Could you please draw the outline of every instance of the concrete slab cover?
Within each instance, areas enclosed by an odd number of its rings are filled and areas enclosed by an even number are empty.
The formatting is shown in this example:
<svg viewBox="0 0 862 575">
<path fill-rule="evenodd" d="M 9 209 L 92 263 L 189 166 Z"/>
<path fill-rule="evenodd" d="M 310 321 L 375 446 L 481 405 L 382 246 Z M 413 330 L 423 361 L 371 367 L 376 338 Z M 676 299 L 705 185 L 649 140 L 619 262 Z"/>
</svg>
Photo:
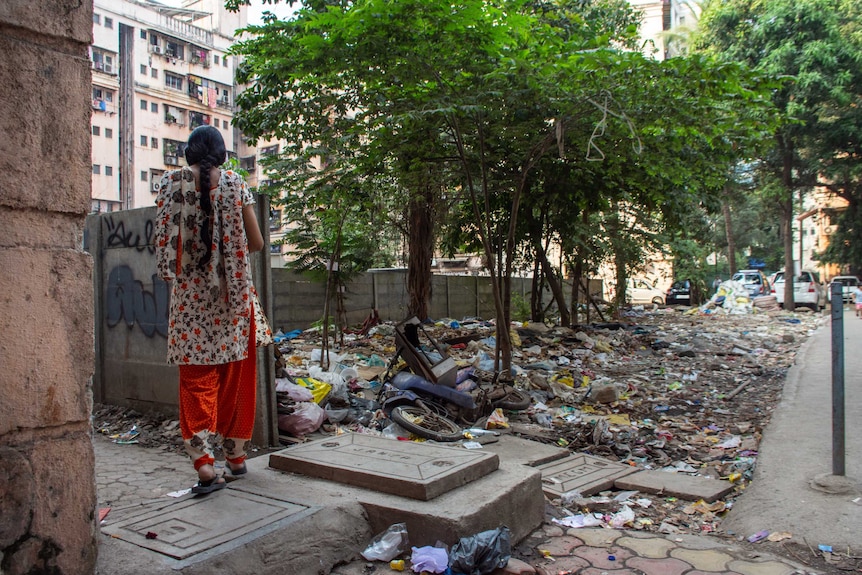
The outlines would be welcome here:
<svg viewBox="0 0 862 575">
<path fill-rule="evenodd" d="M 588 496 L 612 487 L 617 479 L 638 471 L 628 466 L 586 454 L 574 454 L 563 459 L 536 466 L 542 473 L 543 492 L 550 498 L 558 498 L 565 493 L 576 490 L 584 496 Z"/>
<path fill-rule="evenodd" d="M 102 526 L 101 532 L 179 560 L 186 559 L 220 545 L 243 541 L 244 536 L 291 516 L 300 517 L 309 507 L 284 500 L 236 490 L 229 488 L 207 496 L 190 496 L 168 502 L 156 508 L 150 507 L 140 513 L 128 516 L 118 523 Z"/>
<path fill-rule="evenodd" d="M 615 486 L 623 490 L 635 490 L 647 493 L 660 494 L 676 497 L 686 500 L 696 501 L 702 499 L 708 503 L 712 502 L 732 491 L 733 486 L 730 482 L 709 478 L 655 470 L 646 470 L 627 476 L 616 481 Z"/>
<path fill-rule="evenodd" d="M 358 434 L 347 434 L 318 440 L 292 447 L 270 455 L 270 466 L 278 470 L 287 471 L 425 501 L 485 476 L 499 468 L 499 457 L 495 454 L 480 450 L 468 450 L 461 447 L 447 447 L 422 443 L 397 441 L 385 438 Z"/>
</svg>

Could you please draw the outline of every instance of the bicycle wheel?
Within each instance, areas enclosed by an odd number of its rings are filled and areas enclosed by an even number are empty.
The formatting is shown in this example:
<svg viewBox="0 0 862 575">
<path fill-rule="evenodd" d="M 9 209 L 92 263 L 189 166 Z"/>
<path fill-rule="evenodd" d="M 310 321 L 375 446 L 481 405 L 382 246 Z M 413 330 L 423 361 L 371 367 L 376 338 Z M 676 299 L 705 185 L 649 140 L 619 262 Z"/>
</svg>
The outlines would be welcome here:
<svg viewBox="0 0 862 575">
<path fill-rule="evenodd" d="M 527 409 L 531 403 L 531 399 L 530 395 L 523 391 L 510 386 L 506 386 L 504 395 L 497 399 L 492 400 L 492 407 L 515 411 Z"/>
<path fill-rule="evenodd" d="M 441 442 L 449 442 L 458 441 L 464 437 L 461 428 L 454 422 L 445 417 L 417 406 L 398 406 L 392 409 L 390 416 L 392 420 L 406 430 L 420 437 Z"/>
</svg>

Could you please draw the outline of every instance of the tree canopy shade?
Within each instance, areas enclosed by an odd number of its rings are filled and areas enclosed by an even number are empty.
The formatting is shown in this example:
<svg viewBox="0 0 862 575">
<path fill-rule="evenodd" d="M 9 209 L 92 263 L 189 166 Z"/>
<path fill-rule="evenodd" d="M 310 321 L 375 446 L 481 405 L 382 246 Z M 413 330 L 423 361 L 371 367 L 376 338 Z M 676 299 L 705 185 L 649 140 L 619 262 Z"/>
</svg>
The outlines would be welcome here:
<svg viewBox="0 0 862 575">
<path fill-rule="evenodd" d="M 523 247 L 536 254 L 552 235 L 563 243 L 572 236 L 573 222 L 591 222 L 590 212 L 628 206 L 639 217 L 653 214 L 660 223 L 675 225 L 679 212 L 703 201 L 709 191 L 723 183 L 731 158 L 772 130 L 765 112 L 769 84 L 740 65 L 697 56 L 657 62 L 630 48 L 638 46 L 636 16 L 625 0 L 492 1 L 468 0 L 454 4 L 437 0 L 362 0 L 353 2 L 307 1 L 290 21 L 271 20 L 248 30 L 250 37 L 236 45 L 235 52 L 245 56 L 236 80 L 250 87 L 238 97 L 237 125 L 249 138 L 274 137 L 288 141 L 282 155 L 291 158 L 297 173 L 315 156 L 323 161 L 316 171 L 304 170 L 307 178 L 328 179 L 332 186 L 311 186 L 308 179 L 283 178 L 288 195 L 304 198 L 310 207 L 325 203 L 316 190 L 369 199 L 366 218 L 387 209 L 409 223 L 409 290 L 418 296 L 410 307 L 421 314 L 430 281 L 430 260 L 437 228 L 450 221 L 451 244 L 480 245 L 491 273 L 498 331 L 498 355 L 503 371 L 510 368 L 509 318 L 510 280 Z M 625 240 L 622 227 L 611 229 L 601 223 L 591 234 L 617 234 L 614 240 Z M 583 235 L 570 246 L 594 245 Z"/>
<path fill-rule="evenodd" d="M 761 157 L 773 176 L 784 188 L 778 200 L 782 210 L 782 231 L 785 253 L 785 269 L 793 270 L 792 230 L 794 194 L 820 185 L 849 201 L 848 219 L 832 241 L 841 245 L 830 249 L 826 256 L 841 263 L 852 263 L 858 270 L 861 250 L 855 254 L 842 248 L 853 235 L 857 246 L 862 245 L 858 223 L 862 196 L 860 181 L 860 143 L 862 79 L 862 20 L 859 2 L 843 0 L 724 0 L 710 2 L 700 21 L 698 48 L 730 60 L 744 62 L 763 73 L 793 78 L 773 94 L 773 101 L 785 120 L 773 136 L 774 147 Z M 786 282 L 785 302 L 792 302 L 792 283 Z"/>
</svg>

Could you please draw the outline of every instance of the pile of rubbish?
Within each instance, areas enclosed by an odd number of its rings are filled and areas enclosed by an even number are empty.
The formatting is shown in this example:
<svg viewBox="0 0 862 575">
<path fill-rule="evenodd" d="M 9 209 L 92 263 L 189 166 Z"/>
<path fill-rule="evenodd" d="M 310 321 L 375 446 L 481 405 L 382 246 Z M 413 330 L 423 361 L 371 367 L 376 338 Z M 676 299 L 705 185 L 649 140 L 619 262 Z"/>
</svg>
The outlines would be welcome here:
<svg viewBox="0 0 862 575">
<path fill-rule="evenodd" d="M 671 497 L 624 492 L 609 492 L 557 502 L 558 520 L 672 532 L 706 532 L 715 530 L 724 512 L 753 477 L 761 434 L 780 398 L 786 372 L 801 344 L 827 316 L 761 310 L 757 313 L 691 313 L 681 310 L 656 309 L 627 316 L 622 322 L 584 325 L 572 329 L 535 323 L 516 323 L 509 328 L 513 345 L 513 385 L 530 396 L 530 407 L 519 411 L 503 410 L 494 419 L 495 430 L 634 466 L 728 481 L 736 487 L 730 495 L 712 503 L 679 501 Z M 277 379 L 278 423 L 283 445 L 293 445 L 320 434 L 360 433 L 415 440 L 419 439 L 387 418 L 378 401 L 382 376 L 396 354 L 395 323 L 380 323 L 358 333 L 344 335 L 344 344 L 326 354 L 321 349 L 321 333 L 314 329 L 277 334 L 279 354 Z M 423 325 L 456 364 L 459 373 L 494 373 L 495 324 L 478 318 L 446 319 Z M 175 418 L 157 419 L 105 406 L 94 413 L 94 428 L 109 436 L 120 436 L 135 428 L 135 441 L 142 446 L 168 445 L 182 449 Z M 736 286 L 727 286 L 722 306 L 732 299 L 731 310 L 746 305 Z M 477 430 L 466 427 L 463 440 L 448 445 L 477 448 Z"/>
<path fill-rule="evenodd" d="M 618 323 L 595 324 L 571 329 L 532 323 L 514 324 L 510 331 L 514 345 L 512 369 L 516 386 L 531 395 L 531 406 L 522 411 L 505 411 L 497 430 L 639 467 L 726 480 L 738 488 L 724 500 L 709 504 L 631 493 L 605 493 L 577 500 L 573 509 L 588 510 L 587 522 L 672 532 L 713 531 L 735 496 L 752 479 L 761 435 L 780 396 L 786 371 L 793 362 L 796 350 L 825 317 L 769 311 L 753 314 L 689 314 L 681 311 L 653 310 Z M 375 401 L 388 360 L 395 355 L 394 325 L 383 322 L 362 335 L 347 337 L 343 347 L 332 353 L 326 370 L 318 332 L 311 330 L 292 334 L 280 342 L 279 424 L 285 444 L 302 441 L 311 433 L 359 433 L 420 440 L 384 417 Z M 425 326 L 439 342 L 448 343 L 446 351 L 460 369 L 492 372 L 496 329 L 493 323 L 475 317 L 458 320 L 442 319 Z M 470 429 L 461 443 L 475 448 Z M 734 296 L 734 306 L 743 305 L 742 298 Z M 726 290 L 725 300 L 736 291 Z"/>
<path fill-rule="evenodd" d="M 510 532 L 506 526 L 462 538 L 450 548 L 441 542 L 434 546 L 411 547 L 406 524 L 397 523 L 375 536 L 361 555 L 365 560 L 389 562 L 390 569 L 397 571 L 405 571 L 409 568 L 412 573 L 459 575 L 480 575 L 489 574 L 507 565 L 511 556 Z"/>
</svg>

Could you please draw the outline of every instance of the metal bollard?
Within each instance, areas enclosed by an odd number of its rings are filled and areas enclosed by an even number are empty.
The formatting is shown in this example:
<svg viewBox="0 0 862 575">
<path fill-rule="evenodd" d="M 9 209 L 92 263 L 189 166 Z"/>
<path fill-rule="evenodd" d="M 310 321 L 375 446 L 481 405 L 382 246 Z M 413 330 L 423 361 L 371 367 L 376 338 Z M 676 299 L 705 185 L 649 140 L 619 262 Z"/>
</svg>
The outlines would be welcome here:
<svg viewBox="0 0 862 575">
<path fill-rule="evenodd" d="M 831 304 L 832 366 L 832 474 L 836 476 L 845 476 L 845 401 L 844 378 L 844 336 L 843 321 L 844 309 L 842 287 L 840 283 L 834 282 L 831 286 Z"/>
</svg>

